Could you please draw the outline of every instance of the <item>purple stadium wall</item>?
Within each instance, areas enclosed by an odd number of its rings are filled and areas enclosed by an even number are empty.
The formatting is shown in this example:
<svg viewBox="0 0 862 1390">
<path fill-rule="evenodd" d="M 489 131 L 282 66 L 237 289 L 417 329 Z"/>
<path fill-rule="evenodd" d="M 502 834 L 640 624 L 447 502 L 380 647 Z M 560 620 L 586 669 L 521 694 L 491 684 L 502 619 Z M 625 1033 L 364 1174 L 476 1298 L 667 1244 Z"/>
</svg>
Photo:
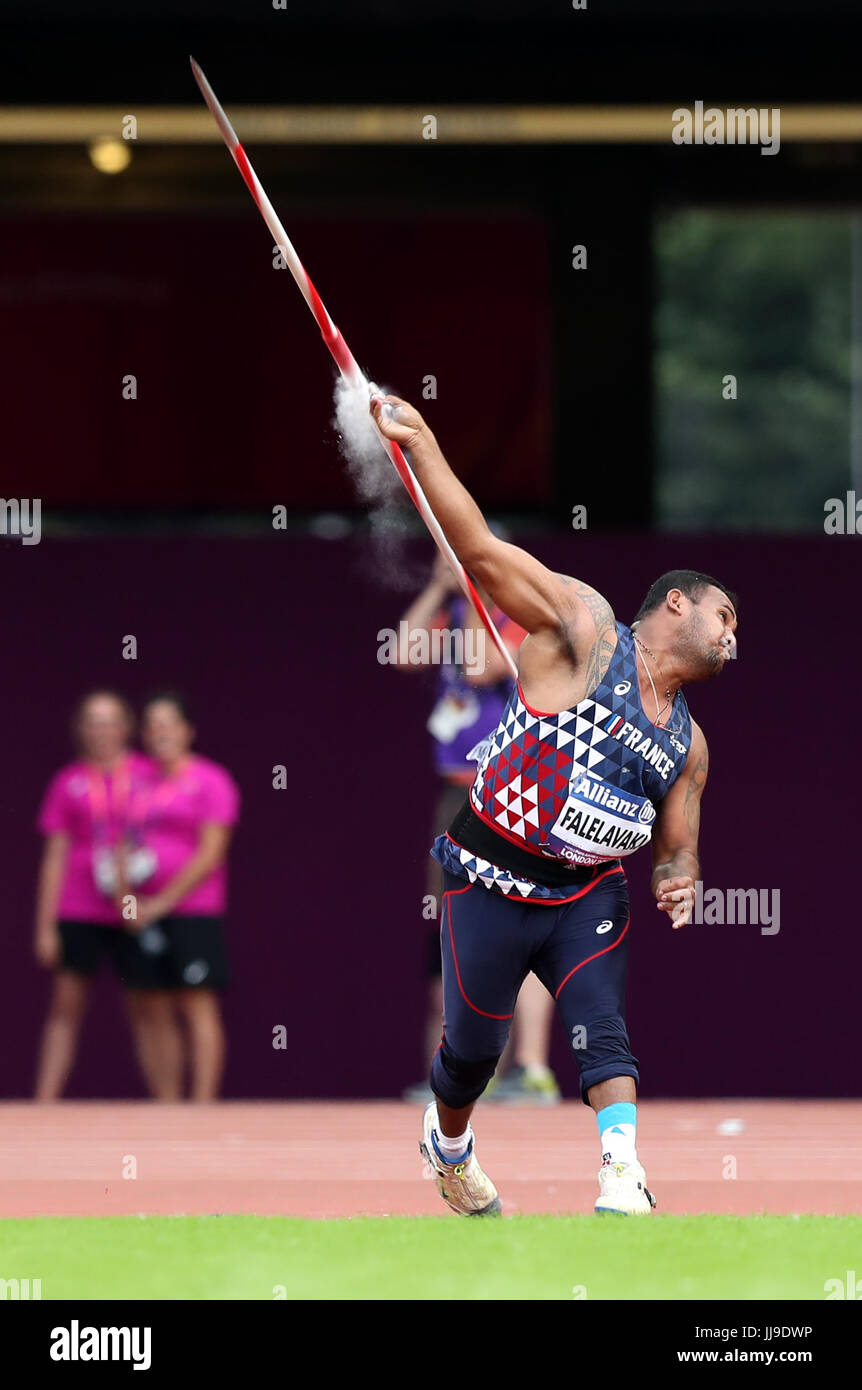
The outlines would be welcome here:
<svg viewBox="0 0 862 1390">
<path fill-rule="evenodd" d="M 232 769 L 243 790 L 243 815 L 232 856 L 230 936 L 235 984 L 225 1000 L 231 1042 L 225 1092 L 235 1097 L 392 1096 L 421 1072 L 424 930 L 421 909 L 433 781 L 424 727 L 430 690 L 424 678 L 402 677 L 377 662 L 377 629 L 395 624 L 406 598 L 375 580 L 367 539 L 332 542 L 282 533 L 269 539 L 138 538 L 3 544 L 5 757 L 0 813 L 4 868 L 3 977 L 0 986 L 0 1095 L 27 1096 L 48 985 L 31 952 L 32 896 L 39 846 L 32 822 L 51 771 L 68 758 L 67 716 L 77 696 L 94 683 L 118 686 L 136 699 L 165 683 L 183 688 L 198 711 L 199 749 Z M 571 534 L 529 542 L 548 563 L 591 580 L 628 619 L 651 579 L 667 567 L 697 563 L 740 593 L 739 659 L 718 681 L 688 693 L 712 748 L 702 839 L 705 885 L 781 890 L 780 932 L 766 936 L 754 925 L 700 925 L 673 933 L 648 894 L 648 863 L 636 858 L 629 872 L 633 902 L 628 1013 L 645 1096 L 857 1094 L 855 1023 L 862 952 L 856 900 L 844 877 L 858 841 L 855 724 L 849 717 L 862 672 L 855 616 L 858 556 L 854 539 L 582 536 Z M 98 985 L 69 1095 L 111 1097 L 141 1095 L 117 988 L 106 977 Z M 577 1091 L 563 1035 L 555 1033 L 553 1058 L 569 1095 Z M 138 661 L 120 659 L 122 637 L 138 636 Z M 287 766 L 288 790 L 272 790 L 272 767 Z M 429 558 L 428 544 L 410 543 L 415 569 Z M 287 1050 L 272 1048 L 273 1027 L 287 1028 Z"/>
</svg>

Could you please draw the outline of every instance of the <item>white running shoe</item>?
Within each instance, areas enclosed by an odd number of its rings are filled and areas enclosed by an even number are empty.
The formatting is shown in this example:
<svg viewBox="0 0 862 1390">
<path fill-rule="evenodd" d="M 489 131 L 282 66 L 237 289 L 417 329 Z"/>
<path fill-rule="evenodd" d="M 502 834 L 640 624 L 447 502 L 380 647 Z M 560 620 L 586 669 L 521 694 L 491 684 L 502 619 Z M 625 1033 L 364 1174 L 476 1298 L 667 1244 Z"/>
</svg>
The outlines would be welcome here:
<svg viewBox="0 0 862 1390">
<path fill-rule="evenodd" d="M 501 1203 L 494 1185 L 481 1169 L 476 1158 L 472 1138 L 465 1160 L 451 1165 L 437 1153 L 432 1136 L 439 1126 L 436 1103 L 432 1102 L 424 1111 L 423 1138 L 419 1146 L 420 1152 L 428 1165 L 439 1192 L 449 1207 L 458 1214 L 468 1216 L 498 1215 L 501 1210 Z"/>
<path fill-rule="evenodd" d="M 600 1193 L 594 1207 L 597 1213 L 612 1213 L 628 1215 L 648 1215 L 656 1205 L 656 1199 L 647 1188 L 645 1171 L 639 1163 L 625 1163 L 606 1160 L 599 1171 L 598 1176 Z"/>
</svg>

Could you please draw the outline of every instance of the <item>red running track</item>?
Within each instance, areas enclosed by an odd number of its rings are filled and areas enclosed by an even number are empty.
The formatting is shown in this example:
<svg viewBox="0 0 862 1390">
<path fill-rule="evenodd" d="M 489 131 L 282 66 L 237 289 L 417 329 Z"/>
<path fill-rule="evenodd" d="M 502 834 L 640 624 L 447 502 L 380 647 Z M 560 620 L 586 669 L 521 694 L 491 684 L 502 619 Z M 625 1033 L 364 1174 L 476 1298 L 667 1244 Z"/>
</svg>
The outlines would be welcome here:
<svg viewBox="0 0 862 1390">
<path fill-rule="evenodd" d="M 210 1106 L 66 1102 L 55 1105 L 0 1104 L 0 1216 L 245 1213 L 323 1218 L 390 1214 L 449 1215 L 431 1182 L 425 1180 L 417 1147 L 422 1108 L 399 1103 L 222 1103 Z M 854 1101 L 746 1101 L 644 1102 L 639 1105 L 639 1153 L 662 1213 L 862 1213 L 862 1102 Z M 583 1104 L 569 1103 L 549 1108 L 480 1105 L 474 1117 L 480 1161 L 500 1190 L 504 1212 L 586 1213 L 592 1209 L 600 1154 L 594 1118 Z"/>
</svg>

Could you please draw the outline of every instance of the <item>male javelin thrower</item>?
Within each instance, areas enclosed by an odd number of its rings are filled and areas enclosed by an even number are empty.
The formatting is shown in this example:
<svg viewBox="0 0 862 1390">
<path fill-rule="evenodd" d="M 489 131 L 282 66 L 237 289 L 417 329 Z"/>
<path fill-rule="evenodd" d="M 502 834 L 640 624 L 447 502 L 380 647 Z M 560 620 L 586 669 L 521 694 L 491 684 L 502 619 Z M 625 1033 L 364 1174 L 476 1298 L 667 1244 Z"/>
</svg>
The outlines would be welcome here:
<svg viewBox="0 0 862 1390">
<path fill-rule="evenodd" d="M 474 500 L 450 469 L 425 421 L 409 403 L 391 395 L 372 398 L 370 409 L 382 433 L 410 451 L 412 465 L 434 513 L 462 564 L 503 610 L 529 633 L 519 651 L 519 678 L 496 729 L 474 751 L 478 770 L 463 807 L 431 851 L 445 871 L 441 937 L 445 1030 L 430 1071 L 435 1102 L 426 1108 L 421 1149 L 444 1200 L 459 1215 L 491 1215 L 501 1211 L 496 1188 L 477 1162 L 470 1117 L 503 1052 L 520 985 L 531 969 L 552 994 L 578 1060 L 582 1098 L 597 1114 L 602 1156 L 596 1211 L 645 1216 L 656 1205 L 636 1150 L 636 1086 L 639 1076 L 623 1017 L 629 921 L 628 891 L 621 859 L 651 843 L 656 902 L 678 928 L 690 920 L 699 868 L 697 842 L 708 755 L 703 733 L 690 717 L 681 685 L 714 677 L 735 653 L 736 598 L 719 582 L 695 570 L 671 570 L 652 585 L 631 628 L 617 621 L 608 602 L 586 582 L 554 574 L 527 552 L 493 536 Z"/>
</svg>

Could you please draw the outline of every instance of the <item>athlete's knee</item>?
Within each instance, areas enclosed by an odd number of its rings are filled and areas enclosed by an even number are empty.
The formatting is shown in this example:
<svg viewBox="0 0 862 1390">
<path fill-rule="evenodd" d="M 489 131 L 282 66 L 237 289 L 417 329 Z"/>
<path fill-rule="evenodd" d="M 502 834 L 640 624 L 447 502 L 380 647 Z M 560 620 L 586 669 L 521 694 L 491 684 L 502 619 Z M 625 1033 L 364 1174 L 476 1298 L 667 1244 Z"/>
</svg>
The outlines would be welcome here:
<svg viewBox="0 0 862 1390">
<path fill-rule="evenodd" d="M 632 1052 L 624 1018 L 618 1013 L 614 1012 L 590 1018 L 584 1022 L 571 1024 L 570 1040 L 574 1056 L 582 1073 L 589 1072 L 614 1062 L 624 1062 L 636 1065 Z"/>
<path fill-rule="evenodd" d="M 453 1052 L 444 1039 L 433 1060 L 431 1070 L 431 1087 L 434 1094 L 446 1105 L 454 1109 L 460 1109 L 474 1102 L 484 1091 L 495 1071 L 499 1055 L 478 1059 L 465 1059 Z"/>
</svg>

